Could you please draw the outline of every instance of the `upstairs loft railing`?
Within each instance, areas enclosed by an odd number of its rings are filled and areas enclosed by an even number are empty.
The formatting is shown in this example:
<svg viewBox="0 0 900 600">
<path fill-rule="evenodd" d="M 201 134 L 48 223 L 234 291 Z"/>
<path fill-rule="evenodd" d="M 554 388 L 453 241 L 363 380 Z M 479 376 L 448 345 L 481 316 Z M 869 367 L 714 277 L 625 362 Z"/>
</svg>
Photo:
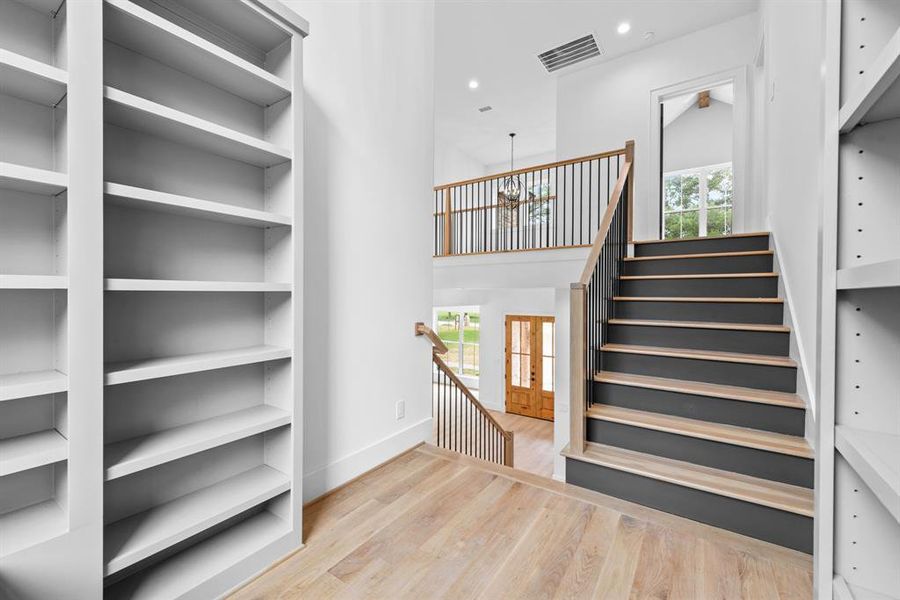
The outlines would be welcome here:
<svg viewBox="0 0 900 600">
<path fill-rule="evenodd" d="M 433 216 L 434 256 L 465 255 L 530 250 L 589 246 L 600 227 L 607 203 L 625 160 L 626 148 L 601 153 L 434 187 L 434 211 Z M 507 195 L 510 185 L 519 190 L 518 195 Z"/>
<path fill-rule="evenodd" d="M 618 295 L 619 275 L 632 238 L 634 163 L 634 142 L 628 140 L 625 151 L 625 159 L 614 186 L 580 278 L 570 286 L 570 366 L 571 370 L 570 425 L 570 452 L 576 455 L 584 452 L 586 410 L 592 402 L 593 379 L 602 369 L 599 348 L 605 343 L 609 318 L 613 317 L 613 298 Z"/>
<path fill-rule="evenodd" d="M 448 349 L 433 330 L 423 323 L 416 323 L 415 334 L 431 340 L 433 347 L 433 433 L 435 445 L 473 457 L 511 467 L 514 460 L 514 432 L 505 430 L 480 403 L 471 391 L 447 365 L 439 355 L 447 353 Z"/>
</svg>

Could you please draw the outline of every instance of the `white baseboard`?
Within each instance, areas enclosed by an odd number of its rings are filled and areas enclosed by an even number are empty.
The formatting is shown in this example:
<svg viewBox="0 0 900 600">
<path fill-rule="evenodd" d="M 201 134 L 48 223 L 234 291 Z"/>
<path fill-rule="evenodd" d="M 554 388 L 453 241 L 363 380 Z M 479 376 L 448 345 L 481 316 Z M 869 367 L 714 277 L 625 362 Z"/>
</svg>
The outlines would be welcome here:
<svg viewBox="0 0 900 600">
<path fill-rule="evenodd" d="M 319 497 L 380 464 L 385 462 L 424 441 L 429 441 L 432 434 L 432 418 L 429 417 L 353 453 L 305 475 L 303 479 L 303 502 Z"/>
</svg>

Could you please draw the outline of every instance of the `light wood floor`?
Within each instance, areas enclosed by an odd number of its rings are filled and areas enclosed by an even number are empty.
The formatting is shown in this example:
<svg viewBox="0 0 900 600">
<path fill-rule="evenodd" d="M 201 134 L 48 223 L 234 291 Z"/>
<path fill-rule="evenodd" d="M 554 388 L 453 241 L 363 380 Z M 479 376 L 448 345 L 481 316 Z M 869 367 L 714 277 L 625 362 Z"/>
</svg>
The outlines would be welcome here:
<svg viewBox="0 0 900 600">
<path fill-rule="evenodd" d="M 306 546 L 230 597 L 234 600 L 269 599 L 320 599 L 543 598 L 663 598 L 693 600 L 742 598 L 748 600 L 805 600 L 812 597 L 811 558 L 806 555 L 537 476 L 422 445 L 310 505 L 303 511 Z"/>
<path fill-rule="evenodd" d="M 532 473 L 546 477 L 552 477 L 554 460 L 553 441 L 553 422 L 514 414 L 490 410 L 492 415 L 504 429 L 514 431 L 514 467 Z"/>
</svg>

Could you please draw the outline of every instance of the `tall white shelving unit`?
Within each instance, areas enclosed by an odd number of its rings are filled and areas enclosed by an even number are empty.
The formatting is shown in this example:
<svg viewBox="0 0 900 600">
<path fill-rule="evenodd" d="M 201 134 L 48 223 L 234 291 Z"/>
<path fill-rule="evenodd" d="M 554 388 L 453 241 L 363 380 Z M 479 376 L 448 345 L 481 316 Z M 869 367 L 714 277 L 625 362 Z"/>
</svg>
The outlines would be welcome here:
<svg viewBox="0 0 900 600">
<path fill-rule="evenodd" d="M 303 20 L 274 0 L 0 0 L 0 598 L 209 598 L 223 594 L 301 544 L 302 386 L 302 40 L 309 28 Z"/>
<path fill-rule="evenodd" d="M 864 600 L 900 597 L 900 368 L 900 155 L 900 3 L 875 0 L 844 0 L 840 5 L 840 106 L 837 123 L 839 176 L 833 216 L 833 243 L 825 245 L 826 263 L 836 268 L 827 279 L 834 281 L 833 311 L 825 312 L 825 326 L 834 328 L 835 343 L 822 358 L 834 361 L 833 399 L 834 491 L 833 498 L 834 530 L 832 539 L 819 540 L 819 552 L 830 552 L 833 543 L 834 598 Z"/>
</svg>

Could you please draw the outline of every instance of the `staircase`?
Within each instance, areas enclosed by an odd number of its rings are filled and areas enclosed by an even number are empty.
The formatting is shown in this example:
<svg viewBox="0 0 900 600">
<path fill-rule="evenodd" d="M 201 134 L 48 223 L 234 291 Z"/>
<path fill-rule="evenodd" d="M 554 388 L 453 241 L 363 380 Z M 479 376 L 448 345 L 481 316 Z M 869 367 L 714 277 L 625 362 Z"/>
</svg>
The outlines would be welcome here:
<svg viewBox="0 0 900 600">
<path fill-rule="evenodd" d="M 805 404 L 796 393 L 797 365 L 789 356 L 790 329 L 783 325 L 783 309 L 767 233 L 687 240 L 634 242 L 634 256 L 617 260 L 608 299 L 610 308 L 592 318 L 604 333 L 588 340 L 586 377 L 583 449 L 572 443 L 566 452 L 567 482 L 805 552 L 812 553 L 814 455 L 804 438 Z M 573 440 L 579 428 L 573 425 Z"/>
</svg>

